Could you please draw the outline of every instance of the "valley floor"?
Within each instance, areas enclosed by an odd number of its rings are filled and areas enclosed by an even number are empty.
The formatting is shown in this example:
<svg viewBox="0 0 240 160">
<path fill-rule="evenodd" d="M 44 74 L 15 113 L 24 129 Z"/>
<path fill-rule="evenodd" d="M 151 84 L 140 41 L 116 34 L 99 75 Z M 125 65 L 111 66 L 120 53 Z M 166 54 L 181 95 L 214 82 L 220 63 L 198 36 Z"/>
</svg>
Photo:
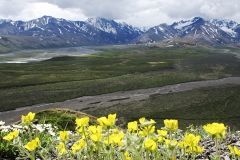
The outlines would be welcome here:
<svg viewBox="0 0 240 160">
<path fill-rule="evenodd" d="M 175 92 L 180 92 L 190 90 L 196 88 L 206 87 L 213 86 L 218 86 L 226 84 L 240 84 L 240 77 L 230 77 L 216 80 L 198 81 L 169 85 L 162 87 L 151 88 L 147 89 L 143 89 L 128 91 L 121 91 L 112 93 L 93 96 L 85 96 L 74 99 L 72 99 L 62 102 L 58 102 L 46 104 L 41 104 L 30 106 L 19 108 L 15 110 L 3 112 L 0 112 L 0 120 L 5 121 L 7 125 L 15 122 L 21 119 L 21 115 L 26 115 L 29 111 L 36 112 L 46 109 L 53 108 L 68 108 L 74 110 L 79 110 L 84 111 L 98 108 L 107 107 L 117 104 L 122 103 L 127 103 L 133 101 L 137 101 L 149 98 L 150 95 L 157 94 L 167 94 Z"/>
</svg>

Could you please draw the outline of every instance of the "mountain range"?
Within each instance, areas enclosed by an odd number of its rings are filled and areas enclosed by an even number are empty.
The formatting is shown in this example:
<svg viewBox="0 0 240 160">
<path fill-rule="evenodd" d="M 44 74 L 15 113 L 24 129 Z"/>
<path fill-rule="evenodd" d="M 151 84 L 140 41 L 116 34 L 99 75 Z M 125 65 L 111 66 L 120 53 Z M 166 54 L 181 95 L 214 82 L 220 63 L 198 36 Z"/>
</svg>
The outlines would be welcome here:
<svg viewBox="0 0 240 160">
<path fill-rule="evenodd" d="M 190 20 L 183 20 L 169 25 L 165 23 L 160 24 L 147 29 L 148 28 L 142 28 L 134 27 L 126 23 L 121 23 L 103 18 L 99 17 L 95 18 L 89 18 L 85 21 L 73 21 L 60 18 L 56 18 L 49 16 L 43 16 L 43 17 L 28 21 L 14 21 L 7 19 L 0 19 L 0 47 L 5 45 L 8 43 L 2 43 L 1 41 L 21 44 L 21 38 L 30 41 L 34 38 L 33 42 L 39 43 L 43 47 L 60 47 L 86 45 L 120 44 L 139 43 L 145 43 L 161 41 L 173 38 L 190 38 L 194 40 L 201 40 L 213 44 L 217 44 L 219 45 L 240 42 L 240 24 L 231 20 L 217 20 L 219 19 L 205 20 L 200 17 L 196 17 Z M 39 46 L 32 43 L 37 49 Z M 16 39 L 12 37 L 19 37 Z"/>
</svg>

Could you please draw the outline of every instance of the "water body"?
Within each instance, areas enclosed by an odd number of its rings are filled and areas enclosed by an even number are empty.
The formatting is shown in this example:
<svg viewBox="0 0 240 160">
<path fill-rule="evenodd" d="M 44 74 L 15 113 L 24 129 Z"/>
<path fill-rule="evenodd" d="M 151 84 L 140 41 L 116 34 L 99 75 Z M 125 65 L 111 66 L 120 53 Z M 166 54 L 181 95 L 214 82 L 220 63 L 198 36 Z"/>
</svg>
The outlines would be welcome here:
<svg viewBox="0 0 240 160">
<path fill-rule="evenodd" d="M 68 48 L 52 49 L 28 50 L 24 50 L 13 52 L 12 52 L 5 54 L 0 54 L 0 63 L 21 63 L 38 62 L 50 59 L 54 57 L 69 56 L 85 56 L 85 55 L 98 53 L 101 51 L 97 51 L 83 47 L 72 47 Z"/>
</svg>

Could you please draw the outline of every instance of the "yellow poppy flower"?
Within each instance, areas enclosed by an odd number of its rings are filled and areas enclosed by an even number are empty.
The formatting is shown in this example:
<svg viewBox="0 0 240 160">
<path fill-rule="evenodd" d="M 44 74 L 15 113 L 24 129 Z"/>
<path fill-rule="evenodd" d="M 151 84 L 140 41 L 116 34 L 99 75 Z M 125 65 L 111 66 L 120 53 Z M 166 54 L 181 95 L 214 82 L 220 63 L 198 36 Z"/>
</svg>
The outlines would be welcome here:
<svg viewBox="0 0 240 160">
<path fill-rule="evenodd" d="M 67 152 L 67 150 L 65 144 L 61 142 L 60 144 L 55 147 L 58 149 L 59 149 L 58 155 L 60 155 Z"/>
<path fill-rule="evenodd" d="M 132 160 L 129 156 L 129 152 L 125 152 L 124 154 L 125 160 Z"/>
<path fill-rule="evenodd" d="M 104 117 L 101 117 L 96 120 L 100 123 L 100 125 L 107 127 L 109 127 L 115 125 L 116 118 L 116 114 L 110 114 L 109 113 L 108 118 Z"/>
<path fill-rule="evenodd" d="M 109 139 L 109 143 L 112 144 L 118 144 L 118 146 L 122 146 L 123 144 L 122 140 L 124 137 L 124 133 L 117 133 L 119 134 L 114 134 L 110 135 Z"/>
<path fill-rule="evenodd" d="M 77 154 L 75 153 L 86 146 L 86 141 L 85 143 L 84 139 L 81 139 L 79 140 L 73 144 L 72 149 L 72 153 L 75 154 Z"/>
<path fill-rule="evenodd" d="M 198 153 L 196 154 L 201 154 L 203 152 L 204 148 L 205 147 L 196 146 L 194 147 L 193 148 L 193 152 Z"/>
<path fill-rule="evenodd" d="M 240 157 L 240 152 L 236 146 L 235 145 L 233 149 L 229 144 L 228 146 L 229 151 L 230 149 L 231 154 L 233 154 L 238 157 Z"/>
<path fill-rule="evenodd" d="M 169 119 L 171 120 L 167 119 L 165 121 L 164 119 L 164 124 L 167 130 L 174 131 L 178 129 L 178 120 Z"/>
<path fill-rule="evenodd" d="M 166 137 L 167 133 L 167 131 L 165 130 L 157 130 L 157 131 L 160 137 L 161 136 Z"/>
<path fill-rule="evenodd" d="M 76 120 L 75 121 L 78 127 L 83 127 L 88 125 L 89 121 L 89 117 L 85 117 L 83 118 L 76 118 Z"/>
<path fill-rule="evenodd" d="M 142 124 L 143 125 L 146 120 L 145 117 L 143 117 L 139 119 L 140 124 Z"/>
<path fill-rule="evenodd" d="M 17 136 L 18 138 L 19 132 L 20 131 L 16 130 L 12 132 L 11 132 L 7 135 L 2 138 L 8 141 L 10 141 L 16 138 Z"/>
<path fill-rule="evenodd" d="M 178 145 L 179 147 L 180 148 L 185 149 L 187 146 L 186 142 L 182 141 L 181 142 L 180 141 Z"/>
<path fill-rule="evenodd" d="M 128 125 L 128 130 L 129 132 L 133 132 L 138 130 L 138 126 L 137 121 L 132 121 L 134 122 L 129 122 Z"/>
<path fill-rule="evenodd" d="M 101 141 L 102 137 L 102 134 L 94 133 L 96 134 L 92 134 L 90 137 L 90 139 L 91 139 L 96 142 Z"/>
<path fill-rule="evenodd" d="M 36 113 L 29 112 L 28 115 L 24 116 L 22 114 L 22 121 L 24 124 L 28 124 L 28 123 L 32 122 L 33 118 L 34 120 L 35 114 Z"/>
<path fill-rule="evenodd" d="M 38 137 L 36 137 L 36 138 L 26 144 L 24 147 L 30 151 L 34 151 L 36 148 L 40 146 L 40 141 Z"/>
<path fill-rule="evenodd" d="M 226 134 L 226 125 L 225 127 L 223 123 L 211 123 L 213 124 L 208 124 L 203 126 L 203 129 L 208 133 L 213 136 L 219 138 L 217 139 L 222 139 Z"/>
<path fill-rule="evenodd" d="M 171 140 L 165 139 L 165 143 L 167 147 L 171 150 L 175 148 L 176 146 L 177 148 L 178 142 L 175 140 Z"/>
<path fill-rule="evenodd" d="M 63 142 L 64 141 L 68 140 L 69 136 L 69 132 L 67 131 L 60 131 L 60 138 Z"/>
<path fill-rule="evenodd" d="M 192 147 L 197 146 L 200 140 L 201 140 L 201 136 L 196 136 L 193 134 L 187 134 L 184 138 L 184 140 L 188 146 Z"/>
<path fill-rule="evenodd" d="M 154 140 L 150 139 L 148 139 L 144 141 L 144 147 L 148 150 L 153 151 L 157 149 L 157 144 Z"/>
</svg>

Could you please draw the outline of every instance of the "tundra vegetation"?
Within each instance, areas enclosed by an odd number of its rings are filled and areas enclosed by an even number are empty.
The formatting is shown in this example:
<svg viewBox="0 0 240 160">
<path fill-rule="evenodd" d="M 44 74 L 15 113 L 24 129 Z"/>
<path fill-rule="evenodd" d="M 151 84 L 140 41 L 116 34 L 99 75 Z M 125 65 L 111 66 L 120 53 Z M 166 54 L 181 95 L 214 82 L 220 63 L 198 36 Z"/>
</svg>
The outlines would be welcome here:
<svg viewBox="0 0 240 160">
<path fill-rule="evenodd" d="M 201 46 L 178 47 L 166 48 L 155 45 L 151 46 L 139 45 L 126 47 L 96 47 L 97 50 L 101 50 L 101 53 L 78 57 L 71 57 L 67 56 L 54 58 L 44 61 L 35 63 L 15 64 L 0 64 L 0 111 L 4 111 L 11 110 L 16 108 L 35 104 L 61 101 L 82 96 L 96 95 L 100 94 L 113 92 L 164 86 L 170 84 L 175 84 L 184 82 L 214 79 L 240 75 L 240 64 L 235 55 L 220 48 L 213 48 Z M 123 126 L 130 120 L 134 120 L 144 116 L 155 119 L 160 121 L 169 115 L 172 118 L 178 118 L 183 121 L 182 125 L 188 125 L 189 123 L 198 124 L 220 119 L 224 122 L 230 118 L 231 123 L 227 121 L 227 124 L 235 123 L 239 117 L 234 115 L 237 113 L 239 101 L 239 85 L 226 85 L 218 87 L 200 89 L 178 93 L 173 93 L 166 95 L 157 95 L 151 96 L 149 100 L 130 103 L 129 106 L 114 106 L 107 109 L 118 114 L 123 120 Z M 108 111 L 104 109 L 100 111 L 85 110 L 86 112 L 96 116 L 108 115 Z M 236 48 L 227 48 L 236 52 L 240 51 Z M 230 116 L 225 119 L 221 119 L 228 114 Z"/>
</svg>

